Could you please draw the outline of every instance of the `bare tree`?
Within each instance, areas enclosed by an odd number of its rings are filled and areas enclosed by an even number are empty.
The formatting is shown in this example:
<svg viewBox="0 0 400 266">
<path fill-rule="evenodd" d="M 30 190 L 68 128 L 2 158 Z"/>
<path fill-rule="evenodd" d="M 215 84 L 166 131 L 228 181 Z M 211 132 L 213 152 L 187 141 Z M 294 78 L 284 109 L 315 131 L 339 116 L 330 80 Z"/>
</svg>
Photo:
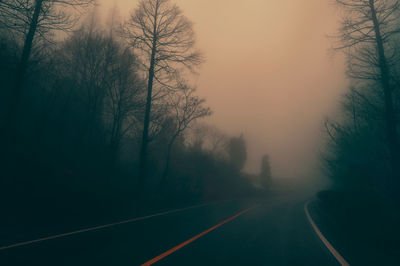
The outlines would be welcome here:
<svg viewBox="0 0 400 266">
<path fill-rule="evenodd" d="M 6 126 L 7 125 L 11 141 L 13 141 L 15 130 L 16 115 L 28 66 L 28 62 L 31 54 L 32 48 L 36 34 L 39 33 L 40 36 L 45 38 L 46 34 L 54 30 L 69 30 L 77 19 L 70 13 L 66 11 L 70 8 L 84 7 L 94 2 L 94 0 L 71 0 L 67 1 L 61 0 L 10 0 L 10 1 L 0 1 L 0 25 L 9 30 L 14 30 L 23 34 L 24 38 L 24 42 L 20 61 L 16 70 L 15 79 L 12 90 L 12 96 L 9 107 Z"/>
<path fill-rule="evenodd" d="M 122 47 L 109 35 L 106 50 L 105 63 L 106 71 L 108 78 L 104 79 L 103 85 L 106 87 L 105 108 L 105 118 L 110 125 L 109 136 L 109 146 L 111 154 L 111 165 L 115 164 L 121 140 L 129 131 L 133 129 L 138 122 L 141 115 L 144 104 L 144 83 L 139 77 L 137 71 L 137 61 L 132 53 L 129 49 Z"/>
<path fill-rule="evenodd" d="M 143 56 L 142 60 L 148 73 L 146 108 L 145 113 L 139 163 L 141 180 L 146 177 L 147 150 L 149 139 L 149 131 L 151 116 L 152 100 L 154 96 L 159 96 L 159 92 L 153 94 L 153 86 L 155 81 L 164 88 L 168 88 L 168 82 L 176 78 L 179 67 L 184 67 L 189 69 L 201 63 L 202 58 L 199 52 L 194 48 L 195 40 L 192 24 L 182 13 L 180 9 L 169 0 L 141 0 L 138 6 L 134 11 L 125 26 L 125 31 L 127 36 L 131 41 L 134 48 L 140 52 Z"/>
<path fill-rule="evenodd" d="M 173 118 L 176 124 L 175 131 L 170 140 L 168 144 L 167 151 L 166 162 L 164 170 L 163 179 L 163 184 L 168 174 L 173 146 L 177 138 L 182 135 L 185 130 L 188 129 L 195 120 L 211 115 L 211 111 L 209 107 L 204 107 L 205 100 L 198 97 L 194 95 L 195 89 L 183 85 L 183 87 L 175 93 L 169 96 L 169 106 L 171 110 Z"/>
<path fill-rule="evenodd" d="M 394 60 L 398 60 L 393 49 L 394 36 L 400 32 L 398 12 L 399 12 L 400 2 L 397 0 L 335 0 L 346 11 L 346 15 L 343 19 L 340 38 L 343 44 L 338 48 L 346 48 L 349 60 L 349 76 L 356 79 L 377 82 L 379 87 L 381 87 L 384 100 L 386 128 L 386 135 L 393 175 L 397 172 L 400 158 L 399 153 L 399 148 L 397 136 L 397 122 L 393 96 L 394 85 L 394 81 L 391 69 Z"/>
<path fill-rule="evenodd" d="M 65 57 L 67 69 L 66 73 L 75 83 L 75 88 L 80 91 L 78 99 L 82 104 L 85 111 L 82 117 L 84 120 L 80 135 L 82 141 L 90 132 L 91 128 L 97 121 L 101 120 L 101 114 L 103 109 L 103 105 L 106 93 L 106 86 L 110 74 L 106 60 L 108 56 L 108 41 L 101 31 L 97 31 L 90 25 L 88 29 L 84 27 L 74 33 L 71 37 L 65 44 Z"/>
</svg>

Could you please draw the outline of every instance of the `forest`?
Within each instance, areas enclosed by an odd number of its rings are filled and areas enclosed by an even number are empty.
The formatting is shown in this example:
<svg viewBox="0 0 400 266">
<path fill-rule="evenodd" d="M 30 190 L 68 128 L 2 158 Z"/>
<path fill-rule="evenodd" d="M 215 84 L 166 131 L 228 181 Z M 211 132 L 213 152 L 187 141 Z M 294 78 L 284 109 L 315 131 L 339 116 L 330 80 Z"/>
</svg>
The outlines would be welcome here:
<svg viewBox="0 0 400 266">
<path fill-rule="evenodd" d="M 322 191 L 318 194 L 323 203 L 323 207 L 329 215 L 327 219 L 347 228 L 359 237 L 365 230 L 370 230 L 371 243 L 381 243 L 380 247 L 369 247 L 373 253 L 382 252 L 388 260 L 397 257 L 394 251 L 399 234 L 398 224 L 399 218 L 398 209 L 400 201 L 399 192 L 400 176 L 399 118 L 400 96 L 399 90 L 400 80 L 399 25 L 398 17 L 399 1 L 360 1 L 347 0 L 335 2 L 344 13 L 335 48 L 344 52 L 347 59 L 347 75 L 350 85 L 340 101 L 340 115 L 335 118 L 330 117 L 325 120 L 324 127 L 326 139 L 326 146 L 321 156 L 325 172 L 332 179 L 333 187 L 327 191 Z M 388 262 L 382 262 L 386 265 L 393 265 Z"/>
<path fill-rule="evenodd" d="M 276 1 L 254 0 L 241 1 L 221 0 L 0 0 L 0 258 L 0 265 L 150 265 L 161 261 L 172 265 L 399 265 L 400 215 L 400 0 L 286 0 Z"/>
<path fill-rule="evenodd" d="M 337 2 L 339 7 L 344 13 L 340 30 L 336 38 L 335 49 L 344 51 L 347 59 L 347 75 L 351 85 L 341 99 L 341 115 L 337 118 L 326 118 L 324 125 L 327 142 L 327 148 L 322 157 L 325 164 L 326 171 L 332 178 L 336 186 L 345 189 L 374 194 L 387 203 L 398 201 L 398 194 L 400 170 L 400 154 L 398 133 L 400 96 L 398 88 L 400 84 L 399 31 L 398 13 L 399 7 L 398 1 L 358 1 L 346 0 Z"/>
<path fill-rule="evenodd" d="M 0 2 L 0 114 L 2 129 L 0 196 L 4 209 L 11 221 L 31 215 L 38 219 L 44 219 L 50 216 L 62 219 L 107 219 L 104 217 L 128 217 L 145 211 L 206 201 L 212 201 L 252 195 L 263 192 L 270 179 L 269 157 L 264 157 L 261 176 L 250 177 L 243 172 L 247 154 L 244 136 L 229 136 L 216 127 L 201 120 L 213 114 L 206 101 L 196 95 L 196 86 L 191 84 L 191 77 L 199 75 L 199 67 L 206 57 L 196 48 L 194 29 L 179 7 L 166 0 L 145 0 L 140 2 L 125 22 L 111 11 L 106 21 L 102 21 L 96 12 L 95 1 L 87 0 L 61 1 L 33 1 L 11 0 Z"/>
</svg>

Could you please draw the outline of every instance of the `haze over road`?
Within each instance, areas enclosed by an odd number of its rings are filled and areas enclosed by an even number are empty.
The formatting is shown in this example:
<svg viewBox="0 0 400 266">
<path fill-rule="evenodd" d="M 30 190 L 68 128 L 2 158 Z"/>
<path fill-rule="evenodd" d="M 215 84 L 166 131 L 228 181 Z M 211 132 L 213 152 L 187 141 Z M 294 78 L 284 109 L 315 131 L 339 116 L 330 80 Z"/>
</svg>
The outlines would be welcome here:
<svg viewBox="0 0 400 266">
<path fill-rule="evenodd" d="M 325 116 L 332 114 L 336 110 L 337 102 L 347 85 L 344 74 L 345 64 L 342 55 L 331 53 L 332 40 L 327 37 L 336 34 L 340 15 L 331 1 L 311 0 L 304 1 L 292 0 L 269 1 L 261 0 L 219 0 L 180 0 L 174 1 L 194 24 L 198 46 L 204 54 L 206 59 L 195 82 L 198 87 L 198 94 L 206 98 L 207 102 L 214 112 L 208 120 L 230 134 L 237 135 L 244 133 L 248 146 L 248 159 L 245 170 L 258 173 L 261 156 L 267 152 L 270 156 L 275 176 L 296 177 L 300 174 L 310 175 L 318 172 L 317 165 L 322 135 L 321 124 Z M 102 0 L 99 7 L 103 18 L 109 17 L 115 5 L 122 19 L 127 17 L 137 4 L 137 0 Z M 286 167 L 289 160 L 291 167 Z"/>
<path fill-rule="evenodd" d="M 0 260 L 2 265 L 140 265 L 152 259 L 216 225 L 226 222 L 157 262 L 161 265 L 339 265 L 334 258 L 316 235 L 308 221 L 304 212 L 305 197 L 295 197 L 287 195 L 280 195 L 261 199 L 226 201 L 212 204 L 133 222 L 33 244 L 0 251 Z M 240 214 L 243 209 L 247 212 Z"/>
<path fill-rule="evenodd" d="M 217 0 L 0 0 L 0 266 L 115 265 L 337 265 L 400 265 L 400 52 L 400 0 Z"/>
</svg>

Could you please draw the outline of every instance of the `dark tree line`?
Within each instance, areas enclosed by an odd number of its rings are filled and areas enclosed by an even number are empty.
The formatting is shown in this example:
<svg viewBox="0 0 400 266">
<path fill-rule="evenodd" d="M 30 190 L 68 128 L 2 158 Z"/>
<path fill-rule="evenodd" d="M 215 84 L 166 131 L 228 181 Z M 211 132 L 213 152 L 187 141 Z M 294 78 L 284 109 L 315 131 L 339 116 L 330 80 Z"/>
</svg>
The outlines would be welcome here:
<svg viewBox="0 0 400 266">
<path fill-rule="evenodd" d="M 149 204 L 217 199 L 242 195 L 252 191 L 251 185 L 240 173 L 246 159 L 246 148 L 243 137 L 230 139 L 218 130 L 196 130 L 196 121 L 211 114 L 210 110 L 185 79 L 195 73 L 195 68 L 203 59 L 194 46 L 194 34 L 191 23 L 183 16 L 179 8 L 166 0 L 146 0 L 141 2 L 126 22 L 102 26 L 94 14 L 87 15 L 93 1 L 5 0 L 0 2 L 0 114 L 2 129 L 0 133 L 2 142 L 0 191 L 2 202 L 11 202 L 2 207 L 12 216 L 25 215 L 28 211 L 45 214 L 51 209 L 53 215 L 69 215 L 73 211 L 105 213 Z M 210 140 L 206 146 L 204 139 Z"/>
<path fill-rule="evenodd" d="M 15 77 L 13 82 L 12 95 L 10 95 L 7 119 L 5 126 L 8 132 L 9 145 L 13 145 L 15 141 L 14 137 L 16 133 L 15 122 L 17 119 L 17 113 L 20 102 L 29 60 L 31 56 L 34 41 L 39 40 L 38 35 L 43 39 L 48 40 L 50 34 L 55 30 L 69 30 L 76 20 L 70 14 L 64 11 L 69 7 L 83 7 L 91 4 L 94 0 L 52 1 L 40 0 L 32 1 L 10 0 L 10 1 L 0 1 L 0 23 L 3 29 L 13 31 L 22 35 L 21 42 L 23 43 L 20 58 L 15 71 Z"/>
<path fill-rule="evenodd" d="M 337 0 L 338 5 L 345 12 L 339 37 L 340 43 L 337 48 L 345 50 L 348 61 L 348 75 L 351 81 L 351 87 L 342 99 L 342 118 L 334 120 L 328 119 L 325 124 L 328 140 L 328 150 L 324 156 L 326 168 L 339 186 L 353 189 L 372 191 L 377 194 L 394 197 L 398 192 L 400 181 L 399 112 L 400 97 L 399 90 L 400 67 L 399 48 L 399 39 L 400 27 L 399 12 L 400 2 L 396 0 Z"/>
</svg>

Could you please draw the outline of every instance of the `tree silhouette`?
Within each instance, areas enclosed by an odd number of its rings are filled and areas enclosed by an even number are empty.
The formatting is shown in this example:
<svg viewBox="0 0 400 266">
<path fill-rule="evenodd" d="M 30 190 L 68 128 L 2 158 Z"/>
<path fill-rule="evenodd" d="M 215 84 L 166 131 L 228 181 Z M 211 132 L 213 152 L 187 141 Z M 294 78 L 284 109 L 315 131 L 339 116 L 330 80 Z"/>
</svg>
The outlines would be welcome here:
<svg viewBox="0 0 400 266">
<path fill-rule="evenodd" d="M 141 0 L 138 6 L 131 15 L 125 26 L 125 32 L 135 49 L 143 56 L 142 60 L 148 73 L 146 107 L 143 128 L 139 167 L 140 169 L 140 178 L 143 180 L 146 176 L 147 153 L 149 138 L 149 130 L 151 118 L 151 111 L 153 98 L 161 95 L 153 92 L 154 80 L 165 89 L 171 87 L 167 84 L 175 79 L 178 74 L 178 67 L 183 66 L 191 70 L 196 65 L 200 64 L 202 60 L 200 53 L 194 49 L 195 40 L 191 22 L 183 15 L 181 10 L 169 0 Z"/>
<path fill-rule="evenodd" d="M 174 133 L 171 138 L 168 144 L 167 150 L 166 163 L 164 170 L 163 179 L 163 184 L 168 174 L 173 146 L 176 140 L 185 130 L 189 128 L 194 121 L 200 118 L 205 117 L 211 115 L 211 110 L 207 107 L 204 106 L 205 100 L 193 95 L 196 90 L 185 85 L 180 85 L 183 87 L 173 94 L 169 95 L 169 107 L 171 110 L 173 119 L 176 124 L 176 128 Z"/>
<path fill-rule="evenodd" d="M 0 25 L 6 29 L 16 31 L 24 35 L 24 42 L 20 60 L 18 64 L 12 89 L 12 96 L 10 100 L 7 118 L 6 127 L 9 133 L 9 140 L 12 144 L 14 142 L 17 111 L 21 96 L 27 70 L 29 58 L 30 58 L 35 37 L 38 33 L 42 38 L 46 38 L 47 34 L 54 30 L 70 30 L 78 19 L 66 11 L 66 10 L 72 7 L 85 7 L 94 2 L 91 0 L 72 0 L 68 1 L 58 0 L 30 0 L 24 1 L 13 0 L 9 1 L 0 1 Z"/>
<path fill-rule="evenodd" d="M 395 37 L 400 31 L 400 27 L 398 21 L 398 13 L 400 5 L 400 1 L 390 0 L 335 0 L 346 11 L 346 15 L 343 20 L 340 37 L 341 45 L 337 48 L 346 49 L 349 60 L 349 69 L 348 73 L 350 77 L 360 80 L 376 82 L 378 87 L 382 89 L 385 110 L 386 134 L 392 169 L 392 176 L 399 172 L 399 165 L 400 153 L 397 136 L 397 126 L 398 122 L 396 118 L 393 95 L 394 85 L 393 74 L 391 68 L 394 62 L 391 60 L 397 60 L 394 55 L 395 52 L 393 44 Z"/>
</svg>

